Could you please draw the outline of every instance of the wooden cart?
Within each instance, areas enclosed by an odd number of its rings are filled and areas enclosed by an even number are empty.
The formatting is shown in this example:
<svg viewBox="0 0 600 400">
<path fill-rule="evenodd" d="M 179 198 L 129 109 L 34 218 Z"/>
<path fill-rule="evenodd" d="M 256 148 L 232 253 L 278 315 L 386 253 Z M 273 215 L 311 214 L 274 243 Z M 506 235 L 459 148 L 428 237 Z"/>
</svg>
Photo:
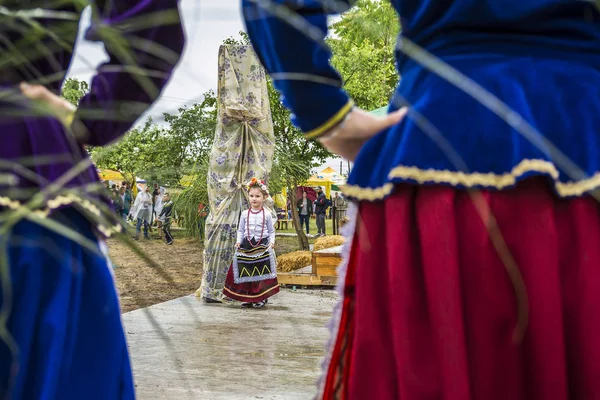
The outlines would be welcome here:
<svg viewBox="0 0 600 400">
<path fill-rule="evenodd" d="M 316 251 L 312 253 L 312 265 L 299 270 L 287 273 L 278 273 L 278 280 L 281 285 L 296 286 L 335 286 L 337 282 L 337 275 L 336 270 L 342 259 L 341 255 L 342 245 L 337 247 Z"/>
</svg>

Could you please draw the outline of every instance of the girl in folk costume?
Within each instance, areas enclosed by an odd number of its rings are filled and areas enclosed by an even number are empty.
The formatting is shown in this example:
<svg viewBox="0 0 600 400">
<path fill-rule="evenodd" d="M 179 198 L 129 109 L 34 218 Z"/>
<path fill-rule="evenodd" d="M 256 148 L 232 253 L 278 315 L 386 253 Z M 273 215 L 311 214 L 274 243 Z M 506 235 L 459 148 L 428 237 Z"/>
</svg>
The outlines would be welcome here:
<svg viewBox="0 0 600 400">
<path fill-rule="evenodd" d="M 600 176 L 600 11 L 597 1 L 551 0 L 389 0 L 403 21 L 396 54 L 400 80 L 386 117 L 379 119 L 355 107 L 330 61 L 332 55 L 323 41 L 328 35 L 328 15 L 351 8 L 353 0 L 295 0 L 265 1 L 243 0 L 246 28 L 255 49 L 299 127 L 309 139 L 317 139 L 331 151 L 355 162 L 344 191 L 359 208 L 346 266 L 340 270 L 343 298 L 336 322 L 332 349 L 321 391 L 323 399 L 567 400 L 600 398 L 600 211 L 599 200 Z"/>
<path fill-rule="evenodd" d="M 279 287 L 276 272 L 276 259 L 274 251 L 275 233 L 272 215 L 263 206 L 268 195 L 267 188 L 263 182 L 253 178 L 248 187 L 248 194 L 251 207 L 245 212 L 241 216 L 237 234 L 236 250 L 233 263 L 228 272 L 223 293 L 229 298 L 243 302 L 242 307 L 262 308 L 267 304 L 268 298 L 279 292 Z"/>
</svg>

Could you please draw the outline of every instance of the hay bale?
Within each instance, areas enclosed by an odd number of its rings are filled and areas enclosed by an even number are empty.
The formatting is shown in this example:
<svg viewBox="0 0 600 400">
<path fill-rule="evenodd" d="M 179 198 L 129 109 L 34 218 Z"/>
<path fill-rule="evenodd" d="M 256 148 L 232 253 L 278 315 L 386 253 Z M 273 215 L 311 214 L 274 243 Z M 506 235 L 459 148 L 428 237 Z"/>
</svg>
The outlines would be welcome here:
<svg viewBox="0 0 600 400">
<path fill-rule="evenodd" d="M 293 271 L 309 266 L 311 263 L 312 257 L 312 253 L 309 251 L 298 251 L 290 253 L 284 254 L 278 257 L 277 258 L 278 267 L 277 268 L 279 272 L 289 272 Z"/>
<path fill-rule="evenodd" d="M 326 236 L 318 238 L 315 242 L 314 251 L 317 251 L 326 249 L 339 246 L 344 244 L 345 240 L 344 236 L 337 235 L 332 236 Z"/>
</svg>

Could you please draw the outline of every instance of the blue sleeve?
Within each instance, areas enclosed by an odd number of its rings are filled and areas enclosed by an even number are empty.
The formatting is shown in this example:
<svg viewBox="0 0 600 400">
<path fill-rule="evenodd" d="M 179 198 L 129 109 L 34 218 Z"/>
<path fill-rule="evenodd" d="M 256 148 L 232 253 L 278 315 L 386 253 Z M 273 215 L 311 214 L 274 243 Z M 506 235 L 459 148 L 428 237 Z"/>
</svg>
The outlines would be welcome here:
<svg viewBox="0 0 600 400">
<path fill-rule="evenodd" d="M 292 120 L 306 135 L 310 140 L 318 137 L 341 122 L 352 109 L 353 104 L 342 87 L 342 79 L 330 64 L 331 52 L 324 42 L 327 32 L 327 16 L 348 10 L 354 0 L 242 0 L 243 13 L 248 34 L 256 53 L 273 80 L 274 85 L 282 95 L 282 101 L 293 113 Z"/>
</svg>

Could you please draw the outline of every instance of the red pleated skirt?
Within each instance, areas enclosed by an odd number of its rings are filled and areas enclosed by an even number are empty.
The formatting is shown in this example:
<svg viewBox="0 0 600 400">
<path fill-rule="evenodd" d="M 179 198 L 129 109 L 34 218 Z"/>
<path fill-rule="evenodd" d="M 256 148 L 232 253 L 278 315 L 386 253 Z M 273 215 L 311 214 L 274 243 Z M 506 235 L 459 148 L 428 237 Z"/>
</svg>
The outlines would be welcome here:
<svg viewBox="0 0 600 400">
<path fill-rule="evenodd" d="M 236 284 L 234 280 L 233 269 L 234 268 L 230 267 L 227 274 L 223 294 L 232 299 L 243 302 L 252 303 L 263 301 L 276 294 L 280 291 L 280 287 L 277 278 L 268 279 L 255 282 L 249 282 Z"/>
<path fill-rule="evenodd" d="M 527 400 L 600 399 L 600 209 L 596 200 L 586 197 L 567 200 L 557 198 L 542 178 L 525 180 L 515 189 L 503 191 L 466 192 L 444 187 L 400 185 L 392 196 L 383 201 L 361 204 L 345 282 L 343 309 L 324 389 L 324 399 L 362 399 Z M 515 262 L 522 277 L 510 278 L 506 260 Z M 519 315 L 524 335 L 516 344 L 514 338 Z"/>
</svg>

